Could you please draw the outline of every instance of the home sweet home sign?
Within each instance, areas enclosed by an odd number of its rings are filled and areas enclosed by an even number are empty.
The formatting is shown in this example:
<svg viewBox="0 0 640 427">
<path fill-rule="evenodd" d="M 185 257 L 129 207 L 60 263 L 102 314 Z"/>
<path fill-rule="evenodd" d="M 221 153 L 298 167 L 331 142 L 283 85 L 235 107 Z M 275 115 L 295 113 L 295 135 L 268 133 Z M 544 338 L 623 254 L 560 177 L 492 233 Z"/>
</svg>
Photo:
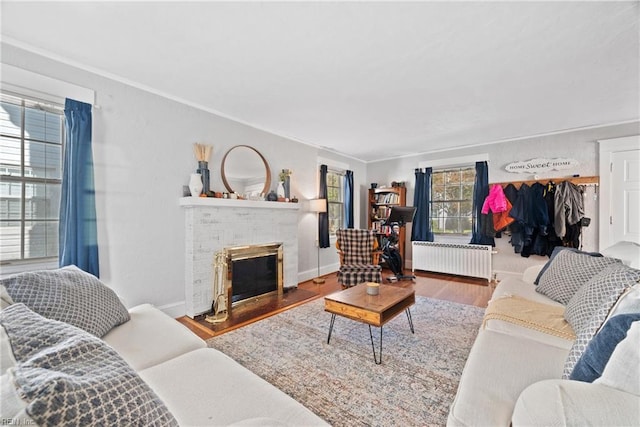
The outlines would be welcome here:
<svg viewBox="0 0 640 427">
<path fill-rule="evenodd" d="M 560 170 L 573 168 L 579 165 L 579 163 L 576 159 L 564 158 L 549 159 L 543 158 L 537 158 L 529 160 L 511 163 L 504 167 L 507 172 L 518 173 L 536 173 L 554 170 Z"/>
</svg>

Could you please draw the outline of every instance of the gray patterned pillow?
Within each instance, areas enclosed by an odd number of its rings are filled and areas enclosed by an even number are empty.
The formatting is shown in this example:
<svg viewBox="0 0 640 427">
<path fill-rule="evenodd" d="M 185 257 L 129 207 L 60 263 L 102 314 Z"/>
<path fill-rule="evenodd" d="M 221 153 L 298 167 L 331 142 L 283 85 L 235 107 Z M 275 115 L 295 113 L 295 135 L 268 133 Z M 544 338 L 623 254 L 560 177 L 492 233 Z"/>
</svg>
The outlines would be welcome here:
<svg viewBox="0 0 640 427">
<path fill-rule="evenodd" d="M 585 285 L 576 292 L 567 305 L 565 312 L 565 318 L 572 326 L 576 334 L 576 339 L 570 351 L 564 366 L 563 378 L 568 379 L 573 369 L 593 337 L 606 320 L 609 313 L 623 293 L 640 281 L 640 271 L 620 264 L 610 266 L 590 279 Z"/>
<path fill-rule="evenodd" d="M 607 257 L 596 257 L 581 253 L 564 250 L 558 253 L 540 278 L 536 291 L 556 301 L 566 305 L 579 288 L 595 275 L 610 265 L 615 264 L 622 264 L 620 260 Z"/>
<path fill-rule="evenodd" d="M 74 266 L 70 266 L 59 269 L 22 273 L 0 280 L 0 285 L 5 286 L 13 301 L 23 303 L 32 310 L 45 317 L 71 324 L 97 336 L 102 337 L 114 327 L 123 323 L 130 319 L 128 311 L 122 304 L 116 294 L 94 276 L 81 270 Z"/>
<path fill-rule="evenodd" d="M 575 253 L 585 254 L 591 256 L 598 257 L 602 257 L 603 255 L 597 252 L 587 252 L 581 251 L 576 248 L 565 247 L 561 246 L 556 246 L 553 250 L 548 261 L 547 262 L 540 271 L 534 281 L 534 284 L 538 285 L 541 277 L 546 271 L 553 262 L 554 259 L 560 251 L 566 250 L 571 251 Z"/>
<path fill-rule="evenodd" d="M 121 425 L 178 426 L 177 421 L 158 397 L 130 366 L 110 347 L 98 338 L 66 323 L 44 318 L 28 309 L 24 304 L 16 303 L 1 312 L 0 321 L 7 333 L 17 362 L 16 366 L 8 371 L 18 395 L 26 404 L 26 413 L 40 426 L 74 425 Z"/>
</svg>

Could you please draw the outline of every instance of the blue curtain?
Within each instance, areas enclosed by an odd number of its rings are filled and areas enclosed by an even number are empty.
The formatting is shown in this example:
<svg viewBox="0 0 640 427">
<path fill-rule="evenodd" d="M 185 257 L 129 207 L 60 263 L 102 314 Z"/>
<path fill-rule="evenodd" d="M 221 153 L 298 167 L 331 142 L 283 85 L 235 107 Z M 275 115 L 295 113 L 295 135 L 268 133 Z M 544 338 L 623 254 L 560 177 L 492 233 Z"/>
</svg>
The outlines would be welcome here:
<svg viewBox="0 0 640 427">
<path fill-rule="evenodd" d="M 416 211 L 412 227 L 411 241 L 434 241 L 434 235 L 431 229 L 430 212 L 431 187 L 432 177 L 432 168 L 426 168 L 424 173 L 421 169 L 415 169 L 414 205 Z"/>
<path fill-rule="evenodd" d="M 476 171 L 473 194 L 472 221 L 472 235 L 471 244 L 479 244 L 496 246 L 494 238 L 486 235 L 482 232 L 482 224 L 486 219 L 481 212 L 484 201 L 489 194 L 488 171 L 488 165 L 486 161 L 477 162 L 475 167 Z"/>
<path fill-rule="evenodd" d="M 344 216 L 345 220 L 344 227 L 347 228 L 354 228 L 354 186 L 353 171 L 347 170 L 345 176 L 345 183 L 344 206 Z"/>
<path fill-rule="evenodd" d="M 65 100 L 65 124 L 66 136 L 63 165 L 63 173 L 60 208 L 59 237 L 59 266 L 74 265 L 87 272 L 99 277 L 99 267 L 95 199 L 92 146 L 92 120 L 91 105 L 70 99 Z"/>
<path fill-rule="evenodd" d="M 318 223 L 319 231 L 319 248 L 328 248 L 330 245 L 329 228 L 328 205 L 327 196 L 328 198 L 327 179 L 327 173 L 328 169 L 326 165 L 321 165 L 320 172 L 319 199 L 325 199 L 326 203 L 326 212 L 322 213 L 319 213 L 319 225 Z"/>
</svg>

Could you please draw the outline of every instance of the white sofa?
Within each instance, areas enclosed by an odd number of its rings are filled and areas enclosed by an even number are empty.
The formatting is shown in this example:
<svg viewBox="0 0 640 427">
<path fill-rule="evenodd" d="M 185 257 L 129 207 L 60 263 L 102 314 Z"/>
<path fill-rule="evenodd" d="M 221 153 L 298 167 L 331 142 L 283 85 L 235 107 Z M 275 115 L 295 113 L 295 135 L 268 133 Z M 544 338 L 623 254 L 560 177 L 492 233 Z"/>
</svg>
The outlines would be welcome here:
<svg viewBox="0 0 640 427">
<path fill-rule="evenodd" d="M 291 397 L 251 372 L 224 354 L 212 348 L 207 348 L 206 343 L 181 324 L 147 303 L 129 309 L 130 320 L 115 327 L 101 338 L 116 351 L 155 393 L 181 426 L 227 426 L 231 425 L 240 426 L 320 426 L 328 424 Z M 25 404 L 12 390 L 8 370 L 16 365 L 7 333 L 0 327 L 0 339 L 2 362 L 2 402 L 0 418 L 5 422 L 26 424 L 31 422 L 24 408 Z"/>
<path fill-rule="evenodd" d="M 113 329 L 104 338 L 140 375 L 162 399 L 181 426 L 232 425 L 300 425 L 311 426 L 328 425 L 323 420 L 289 396 L 242 366 L 218 350 L 207 348 L 206 343 L 181 324 L 150 305 L 146 304 L 130 309 L 131 320 Z"/>
<path fill-rule="evenodd" d="M 631 356 L 625 355 L 625 366 L 619 367 L 629 378 L 622 381 L 634 384 L 630 391 L 627 385 L 620 386 L 616 383 L 613 363 L 615 352 L 610 359 L 603 376 L 592 383 L 562 379 L 566 361 L 574 343 L 573 339 L 562 338 L 508 321 L 493 318 L 485 321 L 478 334 L 465 365 L 456 396 L 449 413 L 447 426 L 545 426 L 588 425 L 617 426 L 640 425 L 640 369 L 640 322 L 636 322 L 625 339 L 627 351 L 631 347 Z M 499 283 L 493 293 L 492 301 L 515 296 L 564 310 L 565 305 L 555 301 L 536 291 L 535 281 L 543 265 L 528 268 L 521 278 L 509 277 Z M 609 314 L 609 318 L 618 312 L 639 312 L 640 285 L 635 285 L 626 292 Z M 615 351 L 623 346 L 619 343 Z M 622 302 L 623 298 L 627 303 L 626 307 Z"/>
</svg>

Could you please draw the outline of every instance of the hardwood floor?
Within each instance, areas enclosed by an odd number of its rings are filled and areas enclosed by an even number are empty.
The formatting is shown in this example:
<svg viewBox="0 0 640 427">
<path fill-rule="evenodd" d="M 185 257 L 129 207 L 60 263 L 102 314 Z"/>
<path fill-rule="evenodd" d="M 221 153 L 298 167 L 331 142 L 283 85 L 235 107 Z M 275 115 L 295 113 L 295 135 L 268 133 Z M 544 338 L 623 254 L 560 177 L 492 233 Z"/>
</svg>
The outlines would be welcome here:
<svg viewBox="0 0 640 427">
<path fill-rule="evenodd" d="M 285 293 L 282 297 L 272 296 L 257 298 L 249 303 L 233 309 L 230 317 L 224 323 L 216 324 L 210 324 L 204 320 L 204 315 L 192 319 L 186 316 L 177 319 L 204 340 L 238 328 L 343 289 L 337 280 L 336 273 L 325 275 L 325 283 L 317 284 L 310 280 L 299 284 L 297 289 L 293 289 Z M 425 272 L 416 272 L 416 282 L 407 281 L 395 282 L 396 286 L 413 287 L 417 295 L 481 307 L 486 307 L 491 296 L 492 289 L 486 280 L 480 279 Z M 390 270 L 383 270 L 383 278 L 391 275 Z"/>
</svg>

